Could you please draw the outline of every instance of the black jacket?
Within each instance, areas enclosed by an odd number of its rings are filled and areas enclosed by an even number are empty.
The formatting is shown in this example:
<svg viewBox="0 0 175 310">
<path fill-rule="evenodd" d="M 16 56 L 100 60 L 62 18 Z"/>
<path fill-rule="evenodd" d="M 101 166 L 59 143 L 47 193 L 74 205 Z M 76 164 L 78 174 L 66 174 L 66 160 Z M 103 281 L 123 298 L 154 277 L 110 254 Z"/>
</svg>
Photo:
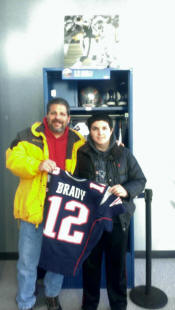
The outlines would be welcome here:
<svg viewBox="0 0 175 310">
<path fill-rule="evenodd" d="M 144 189 L 146 183 L 146 179 L 137 161 L 130 151 L 125 147 L 119 146 L 116 144 L 114 136 L 112 136 L 109 150 L 104 154 L 106 162 L 106 183 L 111 186 L 116 184 L 120 184 L 126 189 L 128 193 L 128 197 L 125 199 L 122 198 L 123 202 L 125 205 L 127 212 L 124 214 L 118 215 L 123 229 L 125 230 L 129 225 L 131 216 L 133 215 L 135 209 L 135 205 L 133 199 L 141 193 Z M 77 157 L 77 165 L 75 170 L 74 175 L 81 178 L 85 178 L 97 181 L 96 174 L 96 164 L 100 157 L 98 153 L 99 152 L 93 145 L 92 141 L 90 139 L 87 143 L 78 150 Z M 114 222 L 118 220 L 115 218 Z"/>
</svg>

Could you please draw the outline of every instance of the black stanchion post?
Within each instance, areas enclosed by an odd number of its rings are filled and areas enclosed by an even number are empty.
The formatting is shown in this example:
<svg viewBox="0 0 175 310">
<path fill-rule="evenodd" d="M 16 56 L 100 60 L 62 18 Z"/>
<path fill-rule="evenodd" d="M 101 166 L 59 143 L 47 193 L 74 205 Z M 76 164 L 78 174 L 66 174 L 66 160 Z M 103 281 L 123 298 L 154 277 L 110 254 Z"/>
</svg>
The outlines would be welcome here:
<svg viewBox="0 0 175 310">
<path fill-rule="evenodd" d="M 151 286 L 151 257 L 152 239 L 151 220 L 151 210 L 152 194 L 152 190 L 147 190 L 146 188 L 145 193 L 146 211 L 146 294 L 149 294 Z"/>
<path fill-rule="evenodd" d="M 167 303 L 168 299 L 165 293 L 163 292 L 159 289 L 155 287 L 151 286 L 151 252 L 152 248 L 151 227 L 151 210 L 152 194 L 153 194 L 151 189 L 146 189 L 145 192 L 146 215 L 146 285 L 144 286 L 140 286 L 133 288 L 130 292 L 130 297 L 133 302 L 138 305 L 144 308 L 153 309 L 158 309 L 164 307 Z"/>
</svg>

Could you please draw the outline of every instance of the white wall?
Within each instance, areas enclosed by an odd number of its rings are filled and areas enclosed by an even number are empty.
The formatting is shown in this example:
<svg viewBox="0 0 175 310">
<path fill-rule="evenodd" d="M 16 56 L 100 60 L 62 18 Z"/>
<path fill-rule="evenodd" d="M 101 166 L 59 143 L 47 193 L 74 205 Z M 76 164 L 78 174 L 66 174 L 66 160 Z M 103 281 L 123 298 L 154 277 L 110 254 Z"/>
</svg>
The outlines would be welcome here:
<svg viewBox="0 0 175 310">
<path fill-rule="evenodd" d="M 127 43 L 129 42 L 130 63 L 133 68 L 134 82 L 134 98 L 133 102 L 134 106 L 134 152 L 142 166 L 148 180 L 147 187 L 153 189 L 152 214 L 152 250 L 174 250 L 175 220 L 175 145 L 173 135 L 175 131 L 174 112 L 174 96 L 173 92 L 175 79 L 174 78 L 175 62 L 174 57 L 175 53 L 174 36 L 175 22 L 174 20 L 173 1 L 144 1 L 130 0 L 127 6 L 127 15 L 129 23 Z M 145 208 L 139 200 L 135 216 L 135 250 L 143 250 L 145 247 L 144 237 L 145 233 Z"/>
<path fill-rule="evenodd" d="M 25 26 L 22 30 L 17 28 L 8 33 L 4 51 L 5 51 L 8 70 L 15 73 L 31 75 L 29 71 L 44 66 L 61 66 L 60 60 L 63 56 L 63 42 L 64 37 L 63 30 L 64 15 L 89 14 L 120 14 L 120 42 L 119 58 L 121 67 L 132 67 L 134 80 L 133 87 L 134 131 L 134 153 L 141 165 L 148 180 L 147 187 L 153 189 L 152 214 L 152 250 L 174 250 L 175 220 L 175 155 L 174 134 L 175 130 L 174 113 L 174 76 L 175 68 L 174 33 L 175 25 L 173 1 L 149 0 L 144 1 L 140 0 L 102 0 L 98 1 L 90 0 L 84 2 L 80 0 L 63 1 L 60 8 L 60 2 L 56 0 L 37 1 L 27 12 Z M 135 215 L 135 250 L 143 250 L 145 246 L 145 205 L 140 199 L 137 203 L 137 209 Z M 58 64 L 52 63 L 50 55 L 58 55 Z"/>
</svg>

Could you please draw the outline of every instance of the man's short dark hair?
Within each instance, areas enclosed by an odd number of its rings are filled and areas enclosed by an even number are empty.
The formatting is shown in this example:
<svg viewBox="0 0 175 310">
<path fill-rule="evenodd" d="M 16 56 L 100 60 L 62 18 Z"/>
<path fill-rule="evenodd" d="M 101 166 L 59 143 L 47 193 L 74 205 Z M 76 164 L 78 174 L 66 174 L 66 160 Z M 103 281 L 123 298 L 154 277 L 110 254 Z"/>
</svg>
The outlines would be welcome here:
<svg viewBox="0 0 175 310">
<path fill-rule="evenodd" d="M 103 121 L 107 122 L 111 130 L 113 127 L 113 122 L 111 118 L 110 119 L 109 115 L 105 114 L 94 114 L 94 115 L 88 118 L 87 123 L 88 128 L 90 131 L 92 124 L 96 121 Z"/>
<path fill-rule="evenodd" d="M 53 99 L 48 102 L 47 107 L 47 114 L 49 113 L 50 107 L 51 105 L 56 104 L 64 105 L 66 108 L 68 116 L 70 115 L 70 107 L 67 101 L 64 99 L 60 97 L 57 97 Z"/>
</svg>

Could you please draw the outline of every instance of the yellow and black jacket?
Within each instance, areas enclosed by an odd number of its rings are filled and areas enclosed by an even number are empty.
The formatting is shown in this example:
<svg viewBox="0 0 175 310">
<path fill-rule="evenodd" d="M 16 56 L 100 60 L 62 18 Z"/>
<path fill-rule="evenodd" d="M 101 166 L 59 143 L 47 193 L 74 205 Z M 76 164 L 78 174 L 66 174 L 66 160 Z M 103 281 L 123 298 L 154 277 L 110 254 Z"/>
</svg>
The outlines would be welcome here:
<svg viewBox="0 0 175 310">
<path fill-rule="evenodd" d="M 14 174 L 19 177 L 19 184 L 15 195 L 14 206 L 14 217 L 34 224 L 37 226 L 42 222 L 43 218 L 44 202 L 45 202 L 47 181 L 47 173 L 39 170 L 40 163 L 44 160 L 49 159 L 49 153 L 47 141 L 44 132 L 44 125 L 39 122 L 33 124 L 31 128 L 28 128 L 19 133 L 6 152 L 6 167 Z M 69 128 L 66 159 L 65 162 L 65 170 L 73 174 L 76 165 L 77 157 L 77 150 L 85 143 L 85 139 L 77 132 Z"/>
</svg>

